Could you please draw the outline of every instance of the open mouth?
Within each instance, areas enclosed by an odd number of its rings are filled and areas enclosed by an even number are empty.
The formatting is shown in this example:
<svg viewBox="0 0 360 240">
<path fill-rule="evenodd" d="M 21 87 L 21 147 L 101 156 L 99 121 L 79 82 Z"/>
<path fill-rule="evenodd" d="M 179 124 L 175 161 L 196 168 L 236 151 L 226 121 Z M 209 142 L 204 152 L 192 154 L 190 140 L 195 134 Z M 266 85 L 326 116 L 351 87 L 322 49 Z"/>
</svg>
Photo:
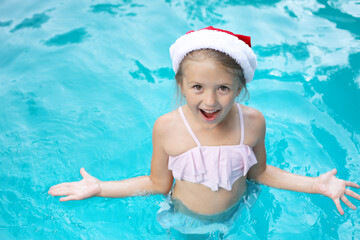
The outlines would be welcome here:
<svg viewBox="0 0 360 240">
<path fill-rule="evenodd" d="M 220 111 L 221 110 L 213 110 L 211 111 L 200 109 L 200 111 L 204 119 L 204 120 L 208 121 L 212 121 L 216 119 L 217 116 Z"/>
</svg>

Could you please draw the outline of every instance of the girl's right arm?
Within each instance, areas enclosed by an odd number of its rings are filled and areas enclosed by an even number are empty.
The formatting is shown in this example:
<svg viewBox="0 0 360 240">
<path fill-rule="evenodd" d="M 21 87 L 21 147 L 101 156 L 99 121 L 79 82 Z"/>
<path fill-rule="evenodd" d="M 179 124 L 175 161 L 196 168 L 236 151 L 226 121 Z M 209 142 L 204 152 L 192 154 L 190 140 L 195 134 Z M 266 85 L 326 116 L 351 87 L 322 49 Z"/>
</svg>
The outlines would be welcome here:
<svg viewBox="0 0 360 240">
<path fill-rule="evenodd" d="M 168 168 L 168 156 L 163 148 L 164 135 L 166 132 L 164 121 L 161 117 L 155 122 L 153 130 L 153 154 L 151 164 L 151 171 L 150 175 L 142 176 L 120 181 L 100 181 L 86 172 L 83 167 L 80 171 L 83 178 L 82 181 L 62 183 L 51 187 L 48 193 L 54 196 L 66 196 L 59 199 L 61 201 L 80 200 L 95 196 L 106 197 L 123 197 L 153 194 L 167 194 L 171 189 L 173 182 L 173 177 L 171 172 Z"/>
</svg>

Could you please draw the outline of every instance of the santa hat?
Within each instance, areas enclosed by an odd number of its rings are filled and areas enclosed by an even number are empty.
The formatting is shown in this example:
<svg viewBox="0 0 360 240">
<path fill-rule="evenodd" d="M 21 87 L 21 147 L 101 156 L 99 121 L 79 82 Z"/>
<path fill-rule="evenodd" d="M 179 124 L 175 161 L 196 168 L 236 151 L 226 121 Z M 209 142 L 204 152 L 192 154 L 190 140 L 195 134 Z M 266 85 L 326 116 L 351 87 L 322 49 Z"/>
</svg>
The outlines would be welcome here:
<svg viewBox="0 0 360 240">
<path fill-rule="evenodd" d="M 206 28 L 195 31 L 190 31 L 176 40 L 176 41 L 170 48 L 170 54 L 173 64 L 173 70 L 177 73 L 180 64 L 184 57 L 191 51 L 203 49 L 213 49 L 224 53 L 233 58 L 241 67 L 243 71 L 246 82 L 247 83 L 252 81 L 257 64 L 256 56 L 252 50 L 251 47 L 250 37 L 233 33 L 225 30 L 214 28 L 210 26 Z"/>
</svg>

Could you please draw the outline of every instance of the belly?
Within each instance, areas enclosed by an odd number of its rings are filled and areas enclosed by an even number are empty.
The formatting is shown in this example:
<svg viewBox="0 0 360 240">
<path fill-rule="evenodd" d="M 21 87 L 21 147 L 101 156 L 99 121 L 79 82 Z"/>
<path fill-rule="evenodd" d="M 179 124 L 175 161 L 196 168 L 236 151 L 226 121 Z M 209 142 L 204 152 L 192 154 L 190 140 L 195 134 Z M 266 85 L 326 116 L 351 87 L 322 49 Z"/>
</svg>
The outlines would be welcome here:
<svg viewBox="0 0 360 240">
<path fill-rule="evenodd" d="M 245 192 L 246 190 L 246 177 L 240 177 L 233 185 L 231 191 L 228 191 L 222 188 L 217 191 L 213 191 L 209 188 L 201 184 L 184 181 L 177 180 L 173 189 L 172 197 L 181 201 L 186 207 L 195 212 L 202 214 L 214 214 L 225 211 L 238 202 Z"/>
</svg>

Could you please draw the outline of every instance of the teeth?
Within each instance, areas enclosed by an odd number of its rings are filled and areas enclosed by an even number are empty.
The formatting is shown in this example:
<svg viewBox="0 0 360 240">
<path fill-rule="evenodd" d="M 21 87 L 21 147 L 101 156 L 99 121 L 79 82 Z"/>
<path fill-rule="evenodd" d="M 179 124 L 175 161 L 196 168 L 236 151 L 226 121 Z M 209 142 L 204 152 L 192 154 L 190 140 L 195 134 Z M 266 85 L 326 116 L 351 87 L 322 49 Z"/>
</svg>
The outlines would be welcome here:
<svg viewBox="0 0 360 240">
<path fill-rule="evenodd" d="M 209 113 L 213 113 L 217 111 L 218 110 L 214 110 L 208 111 L 210 110 L 205 110 L 203 109 L 204 112 Z"/>
</svg>

